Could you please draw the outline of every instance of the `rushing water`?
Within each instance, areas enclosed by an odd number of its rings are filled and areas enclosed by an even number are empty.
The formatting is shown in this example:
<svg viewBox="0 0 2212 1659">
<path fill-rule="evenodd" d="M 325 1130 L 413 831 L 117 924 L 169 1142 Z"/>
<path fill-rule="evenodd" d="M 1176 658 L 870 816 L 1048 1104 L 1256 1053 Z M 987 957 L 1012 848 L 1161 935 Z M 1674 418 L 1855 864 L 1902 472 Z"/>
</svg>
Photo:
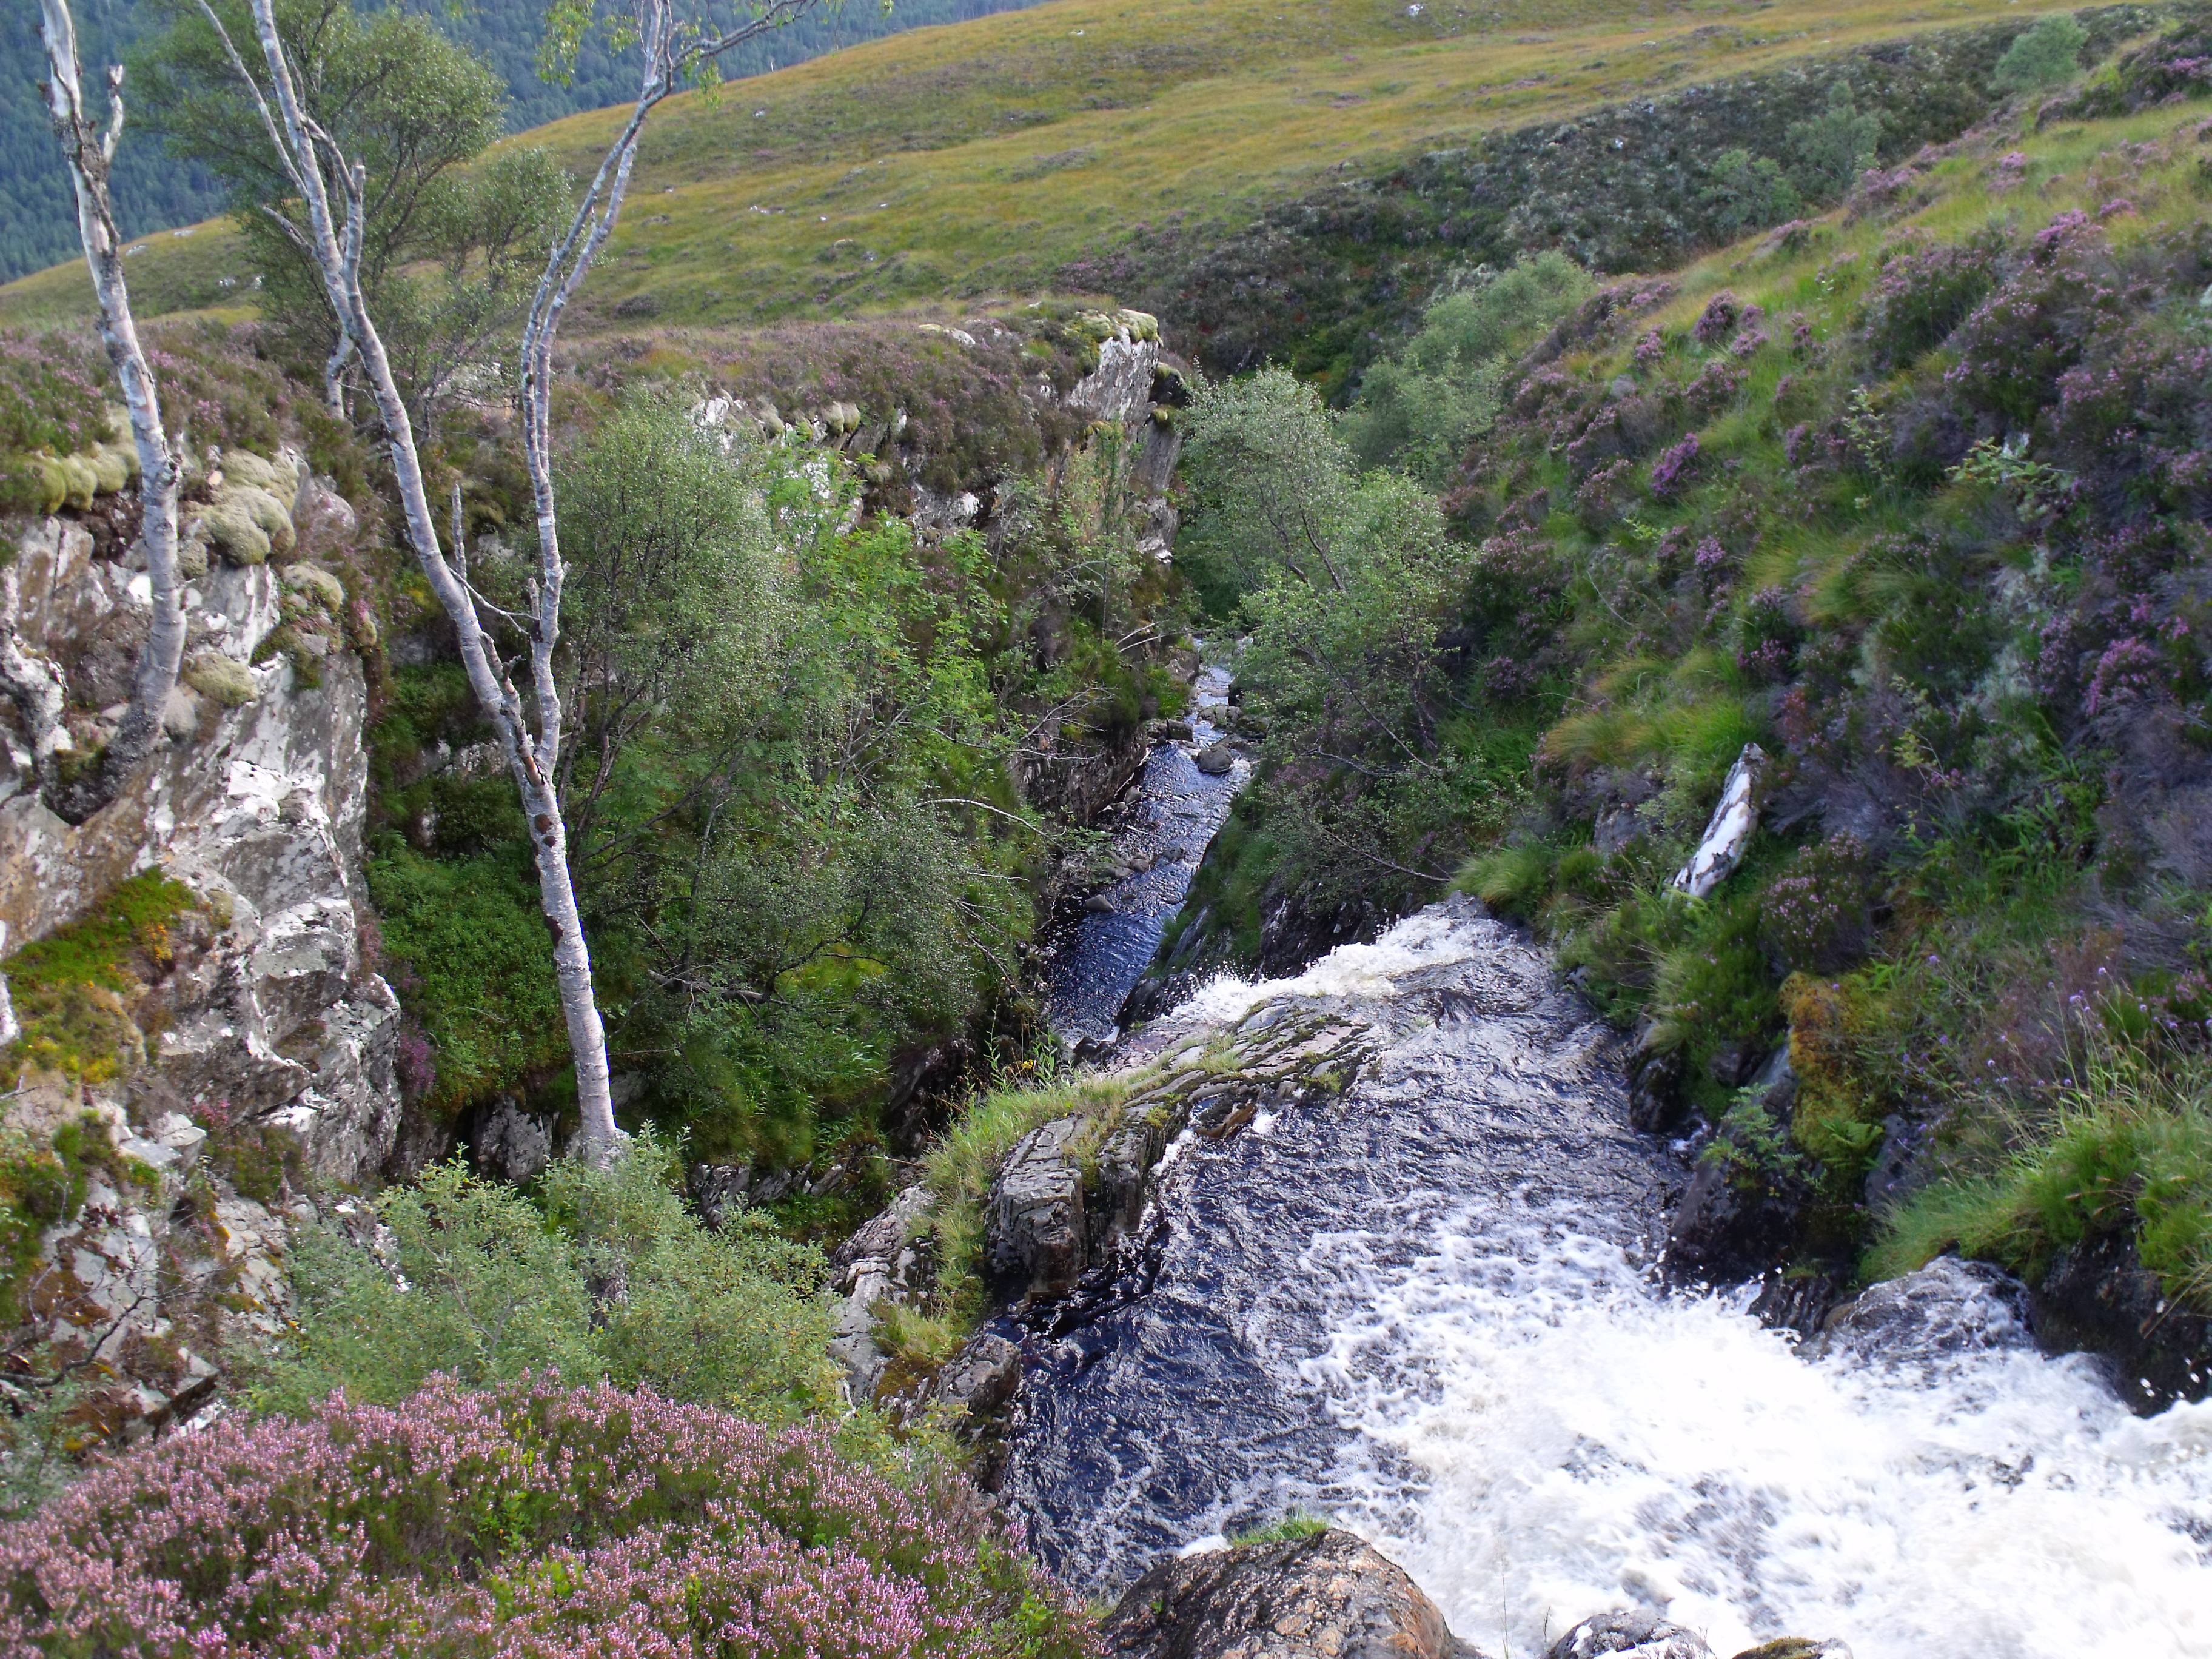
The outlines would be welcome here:
<svg viewBox="0 0 2212 1659">
<path fill-rule="evenodd" d="M 1258 1004 L 1295 998 L 1373 1022 L 1380 1055 L 1344 1097 L 1279 1110 L 1222 1145 L 1184 1139 L 1164 1176 L 1150 1248 L 1094 1321 L 1045 1346 L 1018 1407 L 1007 1490 L 1047 1559 L 1074 1582 L 1107 1589 L 1167 1553 L 1297 1506 L 1324 1512 L 1376 1540 L 1434 1596 L 1458 1632 L 1492 1655 L 1533 1656 L 1571 1622 L 1612 1606 L 1657 1605 L 1727 1654 L 1783 1632 L 1844 1638 L 1860 1659 L 2212 1656 L 2212 1403 L 2133 1418 L 2084 1361 L 2037 1355 L 2005 1300 L 1954 1264 L 1929 1271 L 1926 1317 L 1878 1340 L 1818 1354 L 1758 1325 L 1738 1295 L 1667 1295 L 1646 1267 L 1682 1168 L 1626 1127 L 1611 1046 L 1537 953 L 1460 907 L 1438 907 L 1275 985 L 1213 984 L 1174 1018 L 1179 1025 L 1233 1024 Z"/>
<path fill-rule="evenodd" d="M 1138 778 L 1109 823 L 1118 859 L 1144 866 L 1098 890 L 1109 908 L 1085 911 L 1048 938 L 1049 1007 L 1053 1026 L 1071 1042 L 1112 1040 L 1122 1000 L 1149 964 L 1168 923 L 1181 905 L 1206 848 L 1249 771 L 1249 761 L 1239 758 L 1227 775 L 1209 775 L 1197 769 L 1195 754 L 1225 735 L 1215 721 L 1225 710 L 1231 677 L 1226 666 L 1207 663 L 1193 687 L 1193 742 L 1164 740 L 1154 744 Z"/>
</svg>

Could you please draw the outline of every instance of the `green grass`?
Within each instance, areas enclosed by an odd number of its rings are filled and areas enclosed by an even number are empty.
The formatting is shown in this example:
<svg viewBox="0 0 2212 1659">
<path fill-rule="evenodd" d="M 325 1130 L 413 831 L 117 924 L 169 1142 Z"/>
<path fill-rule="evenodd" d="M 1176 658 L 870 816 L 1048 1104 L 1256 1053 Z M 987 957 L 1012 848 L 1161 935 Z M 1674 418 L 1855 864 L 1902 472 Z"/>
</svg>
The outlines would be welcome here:
<svg viewBox="0 0 2212 1659">
<path fill-rule="evenodd" d="M 1247 1547 L 1304 1540 L 1329 1530 L 1332 1523 L 1328 1519 L 1301 1510 L 1295 1510 L 1273 1522 L 1227 1534 L 1229 1542 L 1235 1547 Z"/>
<path fill-rule="evenodd" d="M 573 328 L 759 321 L 1050 289 L 1065 264 L 1111 252 L 1144 230 L 1173 228 L 1196 240 L 1326 180 L 1590 107 L 1882 40 L 1987 19 L 2022 21 L 2048 8 L 1991 0 L 1821 0 L 1783 9 L 1753 0 L 1625 6 L 1593 0 L 1506 0 L 1475 16 L 1433 6 L 1412 17 L 1397 0 L 1059 0 L 1044 7 L 875 41 L 769 76 L 671 100 L 649 128 L 625 221 L 588 286 Z M 235 235 L 218 219 L 183 237 L 158 234 L 127 266 L 143 313 L 236 305 L 246 276 Z M 85 317 L 89 286 L 81 264 L 58 266 L 0 289 L 0 323 L 46 324 Z M 605 110 L 555 122 L 516 141 L 549 143 L 572 170 L 587 173 L 621 117 Z"/>
<path fill-rule="evenodd" d="M 2129 1050 L 2116 1050 L 2092 1060 L 2079 1086 L 2062 1098 L 2055 1120 L 1989 1173 L 1960 1173 L 1915 1194 L 1891 1218 L 1865 1264 L 1866 1276 L 1877 1280 L 1913 1270 L 1950 1249 L 2033 1276 L 2059 1251 L 2100 1233 L 2135 1230 L 2139 1256 L 2172 1298 L 2212 1314 L 2212 1079 L 2201 1059 L 2164 1066 Z"/>
<path fill-rule="evenodd" d="M 197 903 L 191 890 L 155 871 L 147 871 L 117 885 L 88 916 L 21 949 L 1 964 L 22 1033 L 0 1054 L 0 1087 L 13 1087 L 29 1065 L 90 1083 L 108 1080 L 126 1067 L 142 1040 L 125 1000 L 144 982 L 137 970 L 141 963 L 155 973 L 167 967 L 171 953 L 168 927 Z"/>
</svg>

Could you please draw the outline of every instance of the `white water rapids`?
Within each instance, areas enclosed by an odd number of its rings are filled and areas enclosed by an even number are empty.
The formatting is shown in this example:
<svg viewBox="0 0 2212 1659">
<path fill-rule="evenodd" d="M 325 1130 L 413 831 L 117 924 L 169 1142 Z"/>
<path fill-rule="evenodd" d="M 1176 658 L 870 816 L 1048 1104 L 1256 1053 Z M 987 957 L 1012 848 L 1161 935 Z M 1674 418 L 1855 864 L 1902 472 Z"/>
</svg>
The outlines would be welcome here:
<svg viewBox="0 0 2212 1659">
<path fill-rule="evenodd" d="M 1229 1143 L 1188 1143 L 1164 1178 L 1155 1282 L 1066 1340 L 1027 1387 L 1008 1491 L 1063 1572 L 1104 1586 L 1127 1580 L 1158 1555 L 1303 1504 L 1366 1535 L 1413 1574 L 1462 1636 L 1493 1658 L 1530 1659 L 1575 1620 L 1614 1606 L 1656 1606 L 1727 1655 L 1783 1633 L 1844 1639 L 1859 1659 L 2212 1659 L 2212 1403 L 2132 1417 L 2085 1359 L 2040 1357 L 2003 1297 L 1955 1264 L 1929 1270 L 1931 1316 L 1915 1328 L 1818 1354 L 1758 1325 L 1741 1295 L 1668 1295 L 1645 1269 L 1653 1224 L 1681 1172 L 1621 1122 L 1619 1079 L 1593 1025 L 1534 951 L 1455 906 L 1414 916 L 1373 945 L 1343 948 L 1292 981 L 1208 986 L 1176 1022 L 1222 1027 L 1288 998 L 1376 1022 L 1382 1056 L 1341 1100 L 1289 1109 Z"/>
</svg>

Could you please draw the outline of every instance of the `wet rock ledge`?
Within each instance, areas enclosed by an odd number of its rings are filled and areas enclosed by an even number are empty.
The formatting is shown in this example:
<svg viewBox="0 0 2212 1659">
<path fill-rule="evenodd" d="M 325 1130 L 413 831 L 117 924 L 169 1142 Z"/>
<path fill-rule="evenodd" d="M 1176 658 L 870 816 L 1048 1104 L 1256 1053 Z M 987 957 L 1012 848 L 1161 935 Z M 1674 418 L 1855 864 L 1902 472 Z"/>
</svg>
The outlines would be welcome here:
<svg viewBox="0 0 2212 1659">
<path fill-rule="evenodd" d="M 1486 1659 L 1480 1650 L 1451 1632 L 1441 1613 L 1404 1571 L 1352 1534 L 1331 1528 L 1297 1539 L 1242 1546 L 1161 1563 L 1128 1588 L 1102 1629 L 1103 1645 L 1113 1659 Z M 1553 1643 L 1545 1659 L 1716 1659 L 1711 1648 L 1698 1635 L 1647 1610 L 1618 1609 L 1584 1620 Z M 1843 1643 L 1789 1636 L 1736 1654 L 1733 1659 L 1851 1659 Z"/>
</svg>

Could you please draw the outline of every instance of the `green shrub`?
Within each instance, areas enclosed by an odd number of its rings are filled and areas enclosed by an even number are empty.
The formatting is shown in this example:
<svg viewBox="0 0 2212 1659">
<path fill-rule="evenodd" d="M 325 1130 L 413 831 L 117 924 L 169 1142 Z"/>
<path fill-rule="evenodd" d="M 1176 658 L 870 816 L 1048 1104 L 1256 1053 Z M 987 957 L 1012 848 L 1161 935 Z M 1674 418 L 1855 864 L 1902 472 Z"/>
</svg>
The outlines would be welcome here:
<svg viewBox="0 0 2212 1659">
<path fill-rule="evenodd" d="M 367 872 L 396 988 L 434 1047 L 435 1080 L 429 1097 L 439 1105 L 455 1106 L 521 1081 L 527 1073 L 559 1066 L 568 1046 L 535 872 L 526 849 L 515 847 L 452 863 L 432 860 L 394 842 L 368 860 Z"/>
<path fill-rule="evenodd" d="M 392 1237 L 385 1261 L 334 1229 L 304 1229 L 294 1255 L 300 1311 L 293 1340 L 264 1377 L 258 1395 L 264 1407 L 304 1415 L 336 1389 L 359 1401 L 398 1404 L 440 1371 L 475 1388 L 556 1367 L 570 1381 L 599 1379 L 763 1418 L 791 1418 L 834 1398 L 827 1306 L 817 1297 L 826 1273 L 819 1253 L 778 1238 L 765 1218 L 744 1214 L 709 1232 L 672 1188 L 680 1162 L 670 1145 L 644 1135 L 605 1168 L 567 1159 L 547 1170 L 542 1208 L 510 1188 L 475 1180 L 458 1163 L 431 1170 L 416 1187 L 391 1189 L 374 1206 Z"/>
<path fill-rule="evenodd" d="M 2070 78 L 2079 70 L 2079 52 L 2088 39 L 2087 32 L 2072 14 L 2050 14 L 2015 37 L 1993 71 L 1991 84 L 1999 94 L 2027 91 L 2055 85 Z"/>
</svg>

